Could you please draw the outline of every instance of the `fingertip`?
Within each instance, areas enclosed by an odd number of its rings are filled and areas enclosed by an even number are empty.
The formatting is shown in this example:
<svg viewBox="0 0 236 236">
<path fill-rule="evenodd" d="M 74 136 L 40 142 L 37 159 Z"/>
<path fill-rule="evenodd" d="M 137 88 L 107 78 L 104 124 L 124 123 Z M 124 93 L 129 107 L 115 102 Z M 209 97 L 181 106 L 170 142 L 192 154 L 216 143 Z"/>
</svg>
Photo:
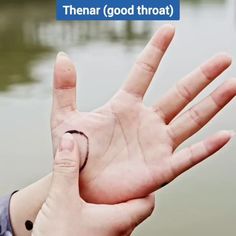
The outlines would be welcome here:
<svg viewBox="0 0 236 236">
<path fill-rule="evenodd" d="M 72 88 L 76 86 L 76 71 L 75 67 L 73 63 L 67 54 L 63 52 L 59 52 L 57 55 L 54 70 L 54 87 L 57 89 L 63 89 Z"/>
<path fill-rule="evenodd" d="M 216 60 L 217 60 L 222 63 L 226 65 L 226 66 L 230 66 L 232 63 L 232 59 L 231 55 L 225 52 L 221 52 L 215 55 Z"/>
<path fill-rule="evenodd" d="M 65 52 L 61 51 L 57 54 L 56 60 L 57 58 L 57 60 L 61 58 L 59 57 L 64 57 L 69 58 L 69 57 Z"/>
<path fill-rule="evenodd" d="M 57 197 L 64 196 L 65 192 L 70 194 L 66 195 L 66 197 L 73 197 L 78 195 L 79 193 L 78 185 L 79 175 L 79 163 L 76 155 L 76 151 L 74 138 L 71 134 L 65 133 L 61 138 L 60 142 L 59 147 L 56 154 L 53 166 L 53 175 L 51 187 L 51 194 L 55 194 L 56 193 L 55 197 Z M 63 200 L 65 199 L 63 198 L 59 198 Z"/>
<path fill-rule="evenodd" d="M 235 136 L 235 132 L 231 130 L 221 130 L 212 136 L 207 139 L 206 142 L 208 149 L 209 153 L 212 154 L 216 152 L 223 147 Z"/>
<path fill-rule="evenodd" d="M 66 133 L 62 136 L 59 148 L 60 153 L 61 152 L 66 152 L 64 151 L 72 152 L 74 150 L 75 144 L 73 135 L 69 133 Z"/>
<path fill-rule="evenodd" d="M 165 52 L 172 40 L 175 34 L 175 27 L 173 25 L 169 24 L 164 24 L 158 29 L 154 36 L 152 40 L 153 44 L 157 46 L 161 51 Z"/>
<path fill-rule="evenodd" d="M 230 138 L 233 138 L 236 134 L 236 132 L 234 130 L 230 130 L 229 132 L 230 136 Z"/>
<path fill-rule="evenodd" d="M 234 130 L 223 130 L 218 132 L 218 136 L 219 136 L 223 139 L 227 141 L 228 141 L 234 137 L 236 133 L 235 132 Z"/>
<path fill-rule="evenodd" d="M 72 173 L 70 174 L 77 173 L 79 170 L 79 163 L 78 154 L 74 137 L 71 134 L 67 133 L 61 137 L 61 138 L 57 152 L 55 157 L 54 166 L 54 172 L 61 173 Z"/>
<path fill-rule="evenodd" d="M 162 31 L 162 30 L 170 33 L 175 33 L 175 26 L 173 24 L 167 23 L 163 25 L 158 29 Z"/>
<path fill-rule="evenodd" d="M 205 75 L 209 80 L 213 80 L 214 79 L 222 73 L 230 66 L 232 62 L 232 58 L 226 53 L 219 53 L 217 54 L 205 62 L 201 67 L 202 70 Z"/>
<path fill-rule="evenodd" d="M 61 138 L 59 144 L 55 158 L 55 164 L 62 163 L 64 159 L 68 160 L 69 161 L 75 161 L 74 159 L 74 155 L 73 155 L 75 147 L 75 144 L 73 135 L 69 134 L 70 133 L 65 133 Z"/>
</svg>

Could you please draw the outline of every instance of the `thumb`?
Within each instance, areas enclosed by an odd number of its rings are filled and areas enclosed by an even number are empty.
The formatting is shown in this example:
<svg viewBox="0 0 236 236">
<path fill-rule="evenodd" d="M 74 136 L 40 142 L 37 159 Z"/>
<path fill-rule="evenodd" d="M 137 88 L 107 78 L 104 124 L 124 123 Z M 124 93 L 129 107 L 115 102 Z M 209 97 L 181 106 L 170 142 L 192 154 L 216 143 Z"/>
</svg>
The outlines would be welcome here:
<svg viewBox="0 0 236 236">
<path fill-rule="evenodd" d="M 61 139 L 61 141 L 55 157 L 54 164 L 53 173 L 53 177 L 51 187 L 51 191 L 56 192 L 59 194 L 71 193 L 76 193 L 77 197 L 78 196 L 79 190 L 78 184 L 79 178 L 79 151 L 73 136 L 71 134 L 67 133 L 66 132 Z"/>
<path fill-rule="evenodd" d="M 66 54 L 61 52 L 57 56 L 54 71 L 53 95 L 53 111 L 72 111 L 76 109 L 76 70 L 74 65 L 70 59 Z"/>
</svg>

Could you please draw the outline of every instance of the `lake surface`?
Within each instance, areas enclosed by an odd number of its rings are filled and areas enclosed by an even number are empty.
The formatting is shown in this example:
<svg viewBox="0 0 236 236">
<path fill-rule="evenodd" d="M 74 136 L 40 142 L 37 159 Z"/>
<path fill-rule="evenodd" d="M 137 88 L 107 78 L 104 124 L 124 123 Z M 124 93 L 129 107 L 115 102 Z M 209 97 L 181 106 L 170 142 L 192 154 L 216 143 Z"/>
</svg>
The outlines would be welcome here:
<svg viewBox="0 0 236 236">
<path fill-rule="evenodd" d="M 39 3 L 32 1 L 1 1 L 0 6 L 0 142 L 1 153 L 0 172 L 0 194 L 18 189 L 36 180 L 50 171 L 52 162 L 49 119 L 50 115 L 53 65 L 57 51 L 66 51 L 73 59 L 78 69 L 79 78 L 78 103 L 80 110 L 89 111 L 101 105 L 109 99 L 124 81 L 135 58 L 153 33 L 162 23 L 158 22 L 55 22 L 54 17 L 54 5 L 46 0 Z M 224 235 L 231 236 L 236 235 L 236 200 L 236 142 L 234 139 L 229 145 L 212 158 L 185 174 L 157 193 L 157 209 L 151 218 L 136 230 L 135 236 L 147 235 L 176 236 L 220 236 Z M 176 26 L 177 31 L 175 39 L 164 59 L 146 98 L 146 103 L 151 104 L 163 95 L 168 88 L 203 61 L 217 52 L 228 51 L 236 60 L 236 4 L 234 0 L 200 1 L 182 1 L 181 21 L 172 23 Z M 234 101 L 218 115 L 211 123 L 198 134 L 191 138 L 186 144 L 195 142 L 220 129 L 236 129 L 236 101 Z M 232 67 L 202 93 L 195 102 L 201 99 L 223 81 L 236 75 L 235 62 Z"/>
</svg>

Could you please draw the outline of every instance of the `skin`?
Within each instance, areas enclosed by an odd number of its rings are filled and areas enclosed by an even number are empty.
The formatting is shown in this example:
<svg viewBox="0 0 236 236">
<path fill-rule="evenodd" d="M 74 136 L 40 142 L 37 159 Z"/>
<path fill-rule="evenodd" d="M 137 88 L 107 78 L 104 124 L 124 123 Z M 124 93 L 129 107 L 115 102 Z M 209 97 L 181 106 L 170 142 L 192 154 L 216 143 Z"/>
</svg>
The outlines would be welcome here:
<svg viewBox="0 0 236 236">
<path fill-rule="evenodd" d="M 55 67 L 52 117 L 51 121 L 53 145 L 55 152 L 63 134 L 69 130 L 77 130 L 83 132 L 88 138 L 89 142 L 81 135 L 74 135 L 80 151 L 80 167 L 85 163 L 86 153 L 89 152 L 87 164 L 80 174 L 80 196 L 88 202 L 93 203 L 113 204 L 127 201 L 131 199 L 141 198 L 160 188 L 171 181 L 179 175 L 219 150 L 233 137 L 234 131 L 221 131 L 183 150 L 176 151 L 177 147 L 207 124 L 221 109 L 233 99 L 236 94 L 236 79 L 231 79 L 226 81 L 201 102 L 184 112 L 183 110 L 196 96 L 231 64 L 231 58 L 224 54 L 220 54 L 210 59 L 181 80 L 172 88 L 156 103 L 147 108 L 143 103 L 144 96 L 164 54 L 168 47 L 174 35 L 174 27 L 169 25 L 163 25 L 155 34 L 138 58 L 131 71 L 126 82 L 111 99 L 103 106 L 92 112 L 84 113 L 78 110 L 76 106 L 76 70 L 68 56 L 63 53 L 58 54 Z M 13 195 L 10 208 L 11 220 L 16 236 L 26 236 L 32 233 L 25 228 L 25 221 L 30 219 L 33 223 L 46 198 L 51 184 L 51 174 L 37 182 Z"/>
<path fill-rule="evenodd" d="M 45 202 L 40 210 L 36 219 L 33 231 L 31 236 L 63 236 L 67 235 L 74 236 L 127 236 L 131 234 L 135 227 L 141 223 L 145 219 L 150 216 L 154 208 L 154 196 L 152 195 L 142 199 L 138 199 L 115 205 L 101 205 L 90 204 L 83 201 L 79 194 L 78 182 L 79 176 L 79 164 L 80 158 L 78 149 L 72 134 L 65 134 L 62 138 L 59 149 L 55 157 L 54 168 L 51 187 Z"/>
<path fill-rule="evenodd" d="M 175 152 L 177 147 L 207 124 L 221 109 L 233 99 L 236 94 L 236 79 L 226 81 L 201 102 L 183 113 L 185 107 L 207 86 L 226 69 L 231 65 L 231 58 L 224 54 L 220 54 L 210 59 L 181 80 L 165 94 L 163 98 L 151 107 L 143 105 L 143 98 L 166 51 L 174 36 L 175 30 L 172 25 L 164 25 L 158 30 L 137 59 L 125 83 L 111 99 L 103 106 L 89 113 L 80 112 L 76 106 L 76 69 L 67 55 L 59 52 L 55 65 L 52 118 L 51 122 L 53 145 L 55 151 L 61 136 L 69 130 L 78 130 L 88 137 L 89 142 L 81 135 L 75 135 L 81 149 L 81 167 L 85 162 L 87 152 L 89 152 L 88 161 L 80 176 L 81 195 L 86 201 L 94 203 L 118 203 L 137 198 L 144 197 L 168 183 L 187 170 L 210 156 L 219 150 L 233 137 L 234 133 L 230 131 L 221 131 L 185 149 Z"/>
</svg>

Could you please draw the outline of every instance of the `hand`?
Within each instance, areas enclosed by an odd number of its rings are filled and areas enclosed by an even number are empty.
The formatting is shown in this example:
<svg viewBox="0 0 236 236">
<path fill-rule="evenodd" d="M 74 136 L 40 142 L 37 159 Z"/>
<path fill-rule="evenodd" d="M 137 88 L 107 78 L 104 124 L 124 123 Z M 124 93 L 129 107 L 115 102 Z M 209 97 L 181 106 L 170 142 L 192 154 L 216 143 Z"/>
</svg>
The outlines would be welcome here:
<svg viewBox="0 0 236 236">
<path fill-rule="evenodd" d="M 142 199 L 138 199 L 115 205 L 98 205 L 86 203 L 80 198 L 78 185 L 79 171 L 79 163 L 80 159 L 78 150 L 72 135 L 70 134 L 65 134 L 62 139 L 59 149 L 57 152 L 54 165 L 54 169 L 51 187 L 47 198 L 37 216 L 32 234 L 34 236 L 63 236 L 67 235 L 74 236 L 125 236 L 130 235 L 134 228 L 149 216 L 152 212 L 154 208 L 154 196 L 152 195 Z"/>
<path fill-rule="evenodd" d="M 58 145 L 59 138 L 68 130 L 76 130 L 81 133 L 76 135 L 80 145 L 82 160 L 81 165 L 87 164 L 81 173 L 80 183 L 81 187 L 81 196 L 89 202 L 98 203 L 116 203 L 145 196 L 173 180 L 179 175 L 219 150 L 231 139 L 233 133 L 229 131 L 222 131 L 196 144 L 175 153 L 176 148 L 208 123 L 236 94 L 236 79 L 230 79 L 220 86 L 201 102 L 185 112 L 181 112 L 197 95 L 231 64 L 231 60 L 227 55 L 221 54 L 209 60 L 177 83 L 171 90 L 167 92 L 161 100 L 151 107 L 143 105 L 143 98 L 166 50 L 174 35 L 174 26 L 166 25 L 159 29 L 147 45 L 137 60 L 129 75 L 128 80 L 112 99 L 102 107 L 89 113 L 82 113 L 76 109 L 76 71 L 68 56 L 62 53 L 58 55 L 55 67 L 54 84 L 54 100 L 52 114 L 52 134 L 54 151 Z M 86 163 L 86 155 L 88 159 Z"/>
</svg>

